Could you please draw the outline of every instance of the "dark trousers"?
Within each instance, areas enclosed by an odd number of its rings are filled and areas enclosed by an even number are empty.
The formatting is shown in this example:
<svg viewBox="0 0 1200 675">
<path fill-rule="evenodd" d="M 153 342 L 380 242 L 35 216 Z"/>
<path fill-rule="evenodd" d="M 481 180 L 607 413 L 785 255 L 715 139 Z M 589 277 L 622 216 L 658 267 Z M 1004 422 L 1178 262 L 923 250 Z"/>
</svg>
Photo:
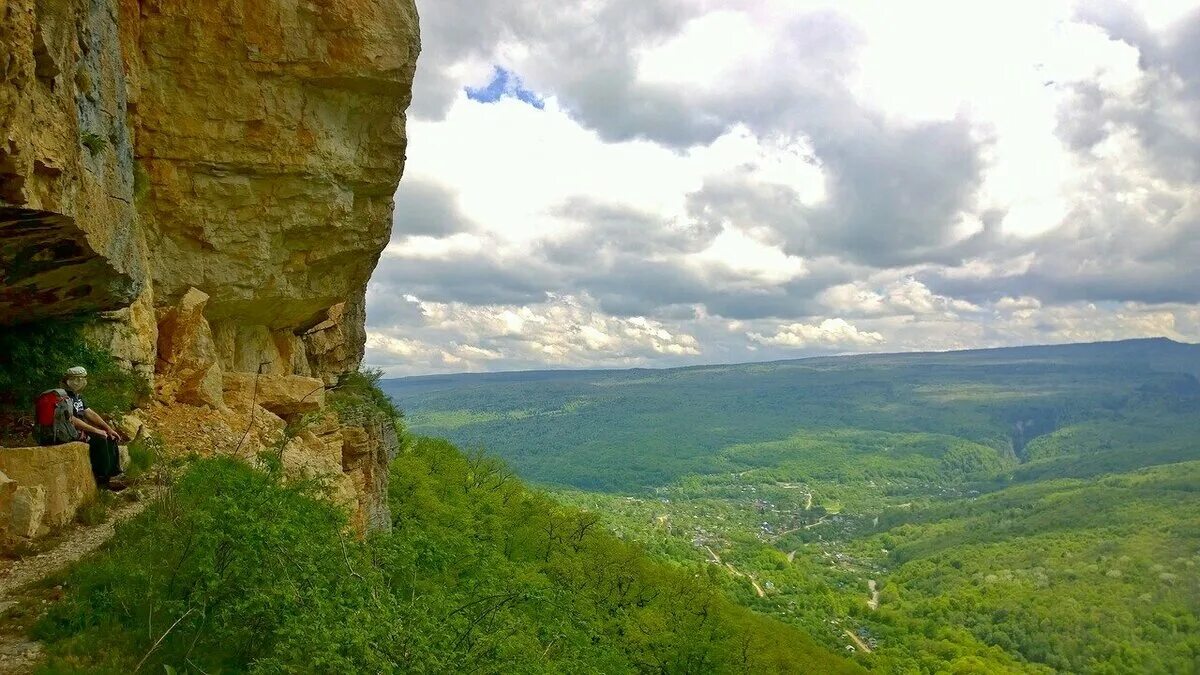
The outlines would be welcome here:
<svg viewBox="0 0 1200 675">
<path fill-rule="evenodd" d="M 94 476 L 98 484 L 105 485 L 110 478 L 120 473 L 118 444 L 114 441 L 104 436 L 93 436 L 88 439 L 90 460 Z"/>
</svg>

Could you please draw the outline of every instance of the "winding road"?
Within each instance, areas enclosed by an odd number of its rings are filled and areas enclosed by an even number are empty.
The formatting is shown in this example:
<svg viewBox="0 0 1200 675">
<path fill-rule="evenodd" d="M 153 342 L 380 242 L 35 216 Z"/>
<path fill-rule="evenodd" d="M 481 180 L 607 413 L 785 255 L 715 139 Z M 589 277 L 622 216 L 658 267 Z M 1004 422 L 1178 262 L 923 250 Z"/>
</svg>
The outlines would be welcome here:
<svg viewBox="0 0 1200 675">
<path fill-rule="evenodd" d="M 858 637 L 855 633 L 848 629 L 844 629 L 845 634 L 850 637 L 860 651 L 867 653 L 871 653 L 872 651 L 869 646 Z"/>
</svg>

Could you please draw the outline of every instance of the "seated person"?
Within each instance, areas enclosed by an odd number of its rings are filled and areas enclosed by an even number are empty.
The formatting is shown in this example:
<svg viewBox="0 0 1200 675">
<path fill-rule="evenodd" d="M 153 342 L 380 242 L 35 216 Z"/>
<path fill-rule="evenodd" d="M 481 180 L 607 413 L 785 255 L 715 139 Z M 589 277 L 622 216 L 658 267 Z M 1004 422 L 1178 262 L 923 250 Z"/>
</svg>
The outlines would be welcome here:
<svg viewBox="0 0 1200 675">
<path fill-rule="evenodd" d="M 79 393 L 87 386 L 87 372 L 85 368 L 77 366 L 68 369 L 62 382 L 67 395 L 71 402 L 73 413 L 71 422 L 90 446 L 89 452 L 92 469 L 98 485 L 102 488 L 118 491 L 126 487 L 121 477 L 118 443 L 121 439 L 121 435 L 97 413 L 88 407 Z"/>
</svg>

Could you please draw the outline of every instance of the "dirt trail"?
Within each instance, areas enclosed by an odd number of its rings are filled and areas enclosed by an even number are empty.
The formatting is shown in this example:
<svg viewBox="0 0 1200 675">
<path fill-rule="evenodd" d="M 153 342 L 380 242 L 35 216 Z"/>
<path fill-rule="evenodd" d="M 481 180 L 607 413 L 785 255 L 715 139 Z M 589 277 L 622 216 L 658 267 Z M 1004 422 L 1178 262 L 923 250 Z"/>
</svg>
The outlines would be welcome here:
<svg viewBox="0 0 1200 675">
<path fill-rule="evenodd" d="M 872 651 L 869 646 L 858 637 L 855 633 L 848 629 L 843 630 L 846 635 L 850 637 L 860 651 L 867 653 L 871 653 Z"/>
<path fill-rule="evenodd" d="M 812 492 L 808 492 L 806 496 L 806 500 L 804 508 L 805 512 L 806 511 L 810 510 L 812 506 L 813 496 Z"/>
<path fill-rule="evenodd" d="M 749 577 L 750 582 L 754 588 L 758 597 L 765 597 L 766 595 L 764 590 L 752 576 Z"/>
<path fill-rule="evenodd" d="M 75 526 L 64 533 L 59 541 L 45 551 L 19 559 L 0 561 L 0 674 L 30 672 L 41 658 L 42 648 L 40 643 L 30 640 L 26 633 L 27 626 L 45 610 L 46 599 L 37 593 L 22 592 L 27 586 L 61 571 L 98 548 L 113 536 L 115 525 L 138 514 L 150 504 L 157 491 L 153 491 L 138 501 L 124 504 L 112 510 L 106 522 L 92 526 Z M 20 621 L 12 620 L 13 615 L 22 617 Z"/>
<path fill-rule="evenodd" d="M 711 557 L 711 561 L 717 564 L 722 564 L 722 561 L 718 554 L 714 551 L 709 546 L 705 545 L 704 547 L 710 556 Z"/>
<path fill-rule="evenodd" d="M 873 578 L 867 581 L 870 594 L 870 598 L 867 602 L 868 607 L 873 611 L 878 609 L 879 605 L 879 592 L 876 581 Z"/>
<path fill-rule="evenodd" d="M 738 578 L 744 577 L 748 579 L 754 588 L 758 597 L 766 597 L 765 591 L 751 575 L 743 573 L 737 569 L 729 562 L 723 562 L 718 554 L 706 544 L 704 547 L 710 556 L 712 562 L 719 565 L 723 565 L 733 577 Z"/>
</svg>

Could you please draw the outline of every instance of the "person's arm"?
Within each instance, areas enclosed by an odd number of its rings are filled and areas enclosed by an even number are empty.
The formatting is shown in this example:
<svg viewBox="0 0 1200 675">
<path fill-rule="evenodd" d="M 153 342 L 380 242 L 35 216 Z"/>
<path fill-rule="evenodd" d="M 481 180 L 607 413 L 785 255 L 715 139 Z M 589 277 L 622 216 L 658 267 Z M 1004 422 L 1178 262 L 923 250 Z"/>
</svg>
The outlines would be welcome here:
<svg viewBox="0 0 1200 675">
<path fill-rule="evenodd" d="M 79 417 L 72 417 L 71 420 L 72 424 L 80 431 L 98 436 L 106 436 L 107 432 L 86 422 Z"/>
<path fill-rule="evenodd" d="M 120 436 L 104 419 L 91 409 L 87 408 L 83 412 L 84 415 L 91 424 L 102 429 L 99 433 L 115 441 L 120 440 Z"/>
</svg>

